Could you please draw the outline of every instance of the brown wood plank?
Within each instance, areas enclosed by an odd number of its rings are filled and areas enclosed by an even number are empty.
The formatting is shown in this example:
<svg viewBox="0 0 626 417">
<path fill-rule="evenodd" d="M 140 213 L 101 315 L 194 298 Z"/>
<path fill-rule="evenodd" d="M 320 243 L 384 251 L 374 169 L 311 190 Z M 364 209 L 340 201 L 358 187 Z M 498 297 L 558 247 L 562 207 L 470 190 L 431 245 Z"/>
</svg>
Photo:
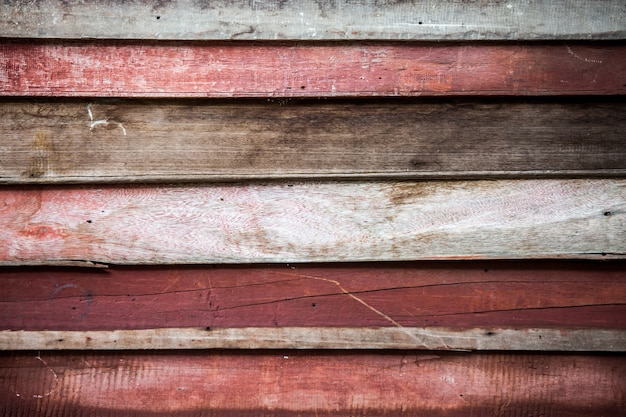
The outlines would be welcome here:
<svg viewBox="0 0 626 417">
<path fill-rule="evenodd" d="M 523 44 L 421 43 L 324 43 L 311 45 L 263 43 L 147 43 L 111 41 L 93 42 L 22 42 L 9 40 L 0 43 L 0 90 L 2 95 L 21 96 L 144 97 L 249 97 L 394 96 L 489 95 L 601 95 L 626 93 L 626 44 L 552 44 L 530 43 Z"/>
<path fill-rule="evenodd" d="M 101 101 L 9 99 L 0 100 L 0 182 L 13 184 L 30 183 L 173 181 L 226 181 L 257 178 L 468 178 L 626 176 L 626 147 L 623 140 L 626 127 L 626 101 L 619 99 L 581 99 L 565 101 L 515 98 L 511 99 L 476 99 L 430 100 L 394 99 L 368 101 L 338 100 L 326 101 L 312 100 L 272 103 L 258 100 L 244 101 Z"/>
<path fill-rule="evenodd" d="M 134 352 L 87 353 L 81 352 L 59 353 L 43 352 L 5 353 L 0 356 L 0 412 L 4 415 L 78 416 L 259 416 L 354 416 L 377 415 L 408 416 L 493 416 L 540 415 L 551 416 L 619 416 L 626 410 L 626 361 L 624 356 L 611 356 L 523 354 L 481 354 L 396 352 L 380 354 L 307 351 L 245 352 L 185 352 L 142 353 Z"/>
<path fill-rule="evenodd" d="M 161 264 L 370 261 L 375 260 L 582 258 L 606 259 L 623 257 L 626 253 L 626 213 L 623 208 L 626 201 L 626 180 L 534 180 L 395 182 L 316 182 L 185 186 L 66 188 L 52 187 L 0 189 L 0 227 L 4 232 L 0 237 L 0 263 L 7 265 L 36 264 L 73 261 L 92 261 L 121 264 Z"/>
<path fill-rule="evenodd" d="M 155 2 L 146 0 L 124 1 L 105 0 L 72 2 L 61 0 L 34 1 L 6 0 L 0 4 L 0 37 L 171 39 L 293 39 L 297 40 L 320 39 L 468 40 L 489 39 L 495 40 L 524 39 L 625 39 L 626 21 L 622 3 L 611 0 L 535 0 L 462 2 L 451 0 L 426 0 L 402 2 L 389 0 L 318 0 L 314 2 L 273 0 L 258 1 L 198 0 L 171 0 Z"/>
<path fill-rule="evenodd" d="M 622 261 L 601 262 L 585 261 L 466 261 L 460 262 L 368 263 L 363 264 L 218 266 L 111 267 L 105 270 L 82 268 L 0 268 L 0 330 L 104 330 L 185 327 L 234 328 L 245 327 L 441 327 L 467 329 L 478 327 L 511 328 L 565 328 L 626 329 L 626 264 Z"/>
</svg>

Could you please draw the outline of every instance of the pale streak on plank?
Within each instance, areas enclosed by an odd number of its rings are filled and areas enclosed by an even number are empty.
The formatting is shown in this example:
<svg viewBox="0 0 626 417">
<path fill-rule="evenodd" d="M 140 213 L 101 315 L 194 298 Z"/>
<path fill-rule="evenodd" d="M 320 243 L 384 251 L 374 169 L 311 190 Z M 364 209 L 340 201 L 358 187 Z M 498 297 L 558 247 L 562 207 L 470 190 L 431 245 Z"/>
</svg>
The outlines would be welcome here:
<svg viewBox="0 0 626 417">
<path fill-rule="evenodd" d="M 42 42 L 10 40 L 0 43 L 0 95 L 16 96 L 139 97 L 317 97 L 354 96 L 546 95 L 602 95 L 626 93 L 626 45 L 577 43 L 559 44 L 521 43 L 517 44 L 443 43 L 318 43 L 314 44 L 276 43 L 235 43 L 123 42 L 119 41 L 81 42 L 56 41 Z"/>
<path fill-rule="evenodd" d="M 320 0 L 313 2 L 286 2 L 279 0 L 255 1 L 250 2 L 179 0 L 154 3 L 146 0 L 129 2 L 107 1 L 68 2 L 62 0 L 44 1 L 9 0 L 0 4 L 0 36 L 34 38 L 91 38 L 229 40 L 233 39 L 262 40 L 290 39 L 295 40 L 326 40 L 361 39 L 398 40 L 526 40 L 549 39 L 624 39 L 626 35 L 626 20 L 622 2 L 607 0 L 539 0 L 462 2 L 451 0 L 430 0 L 402 2 L 369 0 L 349 1 Z"/>
<path fill-rule="evenodd" d="M 0 408 L 6 415 L 19 416 L 43 415 L 48 416 L 69 415 L 78 417 L 107 416 L 164 416 L 187 417 L 211 414 L 230 417 L 273 416 L 344 416 L 361 417 L 375 415 L 399 416 L 480 417 L 527 415 L 548 415 L 552 417 L 621 415 L 626 407 L 625 396 L 626 361 L 618 355 L 516 353 L 390 352 L 290 351 L 246 351 L 124 352 L 13 352 L 0 355 Z"/>
<path fill-rule="evenodd" d="M 421 101 L 396 100 L 359 102 L 353 101 L 300 101 L 271 104 L 254 100 L 235 103 L 228 101 L 121 101 L 113 103 L 57 100 L 41 101 L 6 99 L 0 102 L 0 128 L 2 160 L 0 167 L 0 183 L 14 184 L 35 183 L 176 182 L 295 178 L 388 178 L 451 179 L 468 178 L 626 176 L 626 148 L 623 144 L 623 133 L 626 129 L 626 103 L 612 99 L 582 99 L 568 103 L 522 99 Z M 94 126 L 94 120 L 104 121 Z"/>
<path fill-rule="evenodd" d="M 0 264 L 18 265 L 77 260 L 121 264 L 158 264 L 367 261 L 443 259 L 623 258 L 626 252 L 626 180 L 618 179 L 592 180 L 526 180 L 426 182 L 309 182 L 188 186 L 76 187 L 0 189 Z"/>
<path fill-rule="evenodd" d="M 216 329 L 202 328 L 173 328 L 101 331 L 0 331 L 0 350 L 138 350 L 153 349 L 157 350 L 186 349 L 352 349 L 451 350 L 476 351 L 573 351 L 626 352 L 626 330 L 528 328 L 524 329 L 504 329 L 482 328 L 467 329 L 390 327 L 377 328 L 331 327 L 253 327 Z"/>
</svg>

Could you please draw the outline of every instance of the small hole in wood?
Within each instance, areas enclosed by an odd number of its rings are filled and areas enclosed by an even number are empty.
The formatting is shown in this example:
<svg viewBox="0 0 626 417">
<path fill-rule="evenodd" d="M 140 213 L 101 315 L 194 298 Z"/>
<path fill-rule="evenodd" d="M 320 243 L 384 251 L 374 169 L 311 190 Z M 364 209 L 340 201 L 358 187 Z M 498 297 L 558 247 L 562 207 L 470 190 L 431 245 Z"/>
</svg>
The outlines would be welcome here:
<svg viewBox="0 0 626 417">
<path fill-rule="evenodd" d="M 605 216 L 609 216 L 613 214 L 609 211 L 606 211 L 602 214 Z"/>
<path fill-rule="evenodd" d="M 156 19 L 159 20 L 160 20 L 161 17 L 160 16 L 156 16 Z"/>
<path fill-rule="evenodd" d="M 92 222 L 92 220 L 86 220 L 87 223 L 91 224 Z"/>
<path fill-rule="evenodd" d="M 316 303 L 312 303 L 311 305 L 314 309 L 316 307 Z"/>
<path fill-rule="evenodd" d="M 424 23 L 421 21 L 419 21 L 418 24 L 421 25 Z"/>
<path fill-rule="evenodd" d="M 307 88 L 304 86 L 299 87 L 302 89 L 303 89 Z"/>
</svg>

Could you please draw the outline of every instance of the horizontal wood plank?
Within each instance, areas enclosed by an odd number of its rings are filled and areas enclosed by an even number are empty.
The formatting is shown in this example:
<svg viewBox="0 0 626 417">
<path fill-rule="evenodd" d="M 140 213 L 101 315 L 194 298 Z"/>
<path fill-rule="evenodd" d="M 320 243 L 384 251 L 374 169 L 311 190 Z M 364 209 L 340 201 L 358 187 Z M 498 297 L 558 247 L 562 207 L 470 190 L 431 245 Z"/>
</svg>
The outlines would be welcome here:
<svg viewBox="0 0 626 417">
<path fill-rule="evenodd" d="M 154 3 L 146 0 L 123 2 L 113 0 L 70 2 L 60 0 L 27 2 L 16 0 L 9 0 L 0 4 L 0 36 L 36 38 L 116 38 L 139 39 L 292 39 L 296 40 L 323 39 L 461 40 L 560 39 L 624 39 L 626 35 L 626 22 L 622 3 L 609 0 L 530 0 L 507 2 L 493 0 L 477 2 L 440 1 L 432 0 L 402 2 L 371 0 L 321 0 L 313 2 L 287 2 L 279 0 L 255 1 L 220 1 L 171 0 Z"/>
<path fill-rule="evenodd" d="M 404 416 L 512 416 L 521 415 L 572 416 L 618 416 L 626 410 L 626 361 L 623 356 L 604 355 L 480 354 L 429 352 L 350 353 L 309 351 L 227 352 L 164 352 L 154 353 L 124 352 L 85 353 L 21 352 L 0 354 L 0 412 L 5 415 L 76 416 L 221 416 L 362 416 L 381 415 Z"/>
<path fill-rule="evenodd" d="M 444 327 L 453 329 L 490 328 L 550 328 L 573 329 L 585 328 L 626 330 L 626 263 L 622 261 L 521 261 L 488 261 L 384 263 L 305 265 L 240 265 L 113 267 L 107 269 L 43 267 L 0 268 L 0 330 L 115 330 L 150 329 L 170 327 L 234 328 L 247 327 Z"/>
<path fill-rule="evenodd" d="M 146 43 L 113 41 L 91 42 L 50 41 L 42 42 L 8 40 L 0 43 L 0 90 L 2 95 L 22 96 L 141 97 L 272 97 L 500 95 L 601 95 L 626 93 L 626 44 L 587 43 L 555 44 L 529 43 L 510 44 L 440 43 L 323 43 L 319 44 L 231 43 L 182 43 L 178 42 Z"/>
<path fill-rule="evenodd" d="M 73 187 L 5 188 L 0 190 L 0 263 L 7 265 L 40 264 L 71 261 L 93 261 L 118 264 L 314 262 L 390 260 L 540 258 L 622 258 L 626 253 L 626 180 L 535 180 L 399 182 L 310 182 L 184 186 Z"/>
<path fill-rule="evenodd" d="M 0 99 L 0 161 L 0 183 L 66 183 L 158 181 L 228 181 L 257 178 L 468 178 L 626 176 L 626 148 L 623 142 L 626 129 L 626 101 L 619 99 L 580 99 L 566 103 L 560 101 L 531 99 L 460 99 L 441 101 L 399 99 L 361 102 L 348 100 L 317 101 L 307 100 L 288 103 L 268 103 L 264 101 L 144 101 L 124 100 L 113 102 L 99 101 Z"/>
<path fill-rule="evenodd" d="M 264 328 L 238 328 L 222 329 L 200 328 L 174 328 L 131 330 L 93 331 L 0 331 L 0 350 L 125 350 L 220 349 L 336 349 L 437 350 L 490 351 L 549 351 L 626 352 L 626 330 L 571 329 L 505 329 L 479 328 L 460 330 L 441 328 L 388 327 L 382 328 L 278 327 Z"/>
</svg>

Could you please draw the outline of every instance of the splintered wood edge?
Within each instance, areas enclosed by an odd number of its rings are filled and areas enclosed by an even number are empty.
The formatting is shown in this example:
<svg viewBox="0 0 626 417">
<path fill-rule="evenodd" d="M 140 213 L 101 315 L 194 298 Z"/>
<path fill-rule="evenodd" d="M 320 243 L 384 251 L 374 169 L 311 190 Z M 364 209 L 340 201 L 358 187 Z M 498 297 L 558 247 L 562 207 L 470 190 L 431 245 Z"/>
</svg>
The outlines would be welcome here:
<svg viewBox="0 0 626 417">
<path fill-rule="evenodd" d="M 626 37 L 626 23 L 621 2 L 606 0 L 560 0 L 557 6 L 549 0 L 505 2 L 497 1 L 466 2 L 433 0 L 416 2 L 403 2 L 364 0 L 357 2 L 342 1 L 286 2 L 275 0 L 260 2 L 242 2 L 220 1 L 211 3 L 183 0 L 154 3 L 144 0 L 130 2 L 108 1 L 69 2 L 58 0 L 42 2 L 21 2 L 13 0 L 0 4 L 0 36 L 32 38 L 104 38 L 198 40 L 349 40 L 353 39 L 386 40 L 508 40 L 622 39 Z"/>
<path fill-rule="evenodd" d="M 352 349 L 364 350 L 373 349 L 477 351 L 497 351 L 502 350 L 525 351 L 626 352 L 626 330 L 528 328 L 524 329 L 477 328 L 467 329 L 399 327 L 379 328 L 313 327 L 285 327 L 277 328 L 249 327 L 244 328 L 172 328 L 102 331 L 0 331 L 0 350 L 151 350 L 184 349 Z"/>
</svg>

